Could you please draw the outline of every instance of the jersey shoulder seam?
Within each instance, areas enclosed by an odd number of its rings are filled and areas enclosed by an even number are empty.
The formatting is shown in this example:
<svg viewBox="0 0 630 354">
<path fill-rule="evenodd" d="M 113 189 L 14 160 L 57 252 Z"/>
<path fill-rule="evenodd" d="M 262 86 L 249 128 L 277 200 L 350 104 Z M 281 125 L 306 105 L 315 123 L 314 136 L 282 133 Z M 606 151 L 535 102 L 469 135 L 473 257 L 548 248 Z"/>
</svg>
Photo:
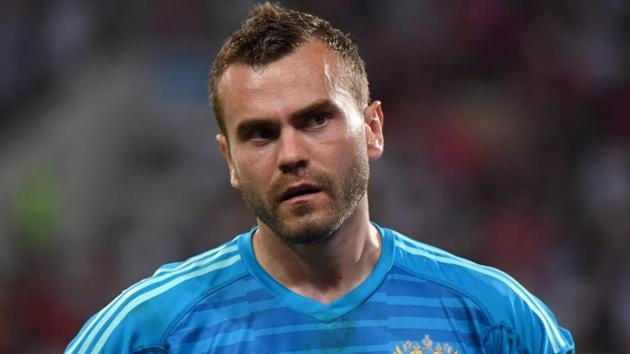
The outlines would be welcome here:
<svg viewBox="0 0 630 354">
<path fill-rule="evenodd" d="M 151 354 L 162 353 L 166 353 L 168 352 L 164 347 L 160 346 L 151 345 L 149 346 L 145 346 L 134 349 L 130 352 L 133 354 Z"/>
<path fill-rule="evenodd" d="M 501 322 L 493 325 L 484 330 L 481 336 L 483 338 L 484 342 L 491 333 L 492 332 L 497 330 L 505 332 L 509 337 L 513 339 L 516 345 L 519 354 L 526 354 L 530 352 L 526 349 L 523 345 L 521 338 L 514 330 L 513 328 L 505 323 Z"/>
</svg>

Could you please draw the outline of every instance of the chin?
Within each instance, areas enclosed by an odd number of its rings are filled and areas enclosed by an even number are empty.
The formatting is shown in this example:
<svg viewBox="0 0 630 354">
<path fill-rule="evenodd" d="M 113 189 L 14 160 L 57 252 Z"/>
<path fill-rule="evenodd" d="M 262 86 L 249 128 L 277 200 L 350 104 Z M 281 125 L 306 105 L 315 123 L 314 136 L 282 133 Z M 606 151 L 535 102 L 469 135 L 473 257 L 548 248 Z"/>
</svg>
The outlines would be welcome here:
<svg viewBox="0 0 630 354">
<path fill-rule="evenodd" d="M 338 218 L 324 217 L 317 217 L 311 214 L 304 217 L 292 217 L 290 222 L 280 222 L 280 224 L 275 231 L 279 236 L 287 242 L 293 244 L 307 244 L 329 240 L 339 228 L 342 222 Z"/>
<path fill-rule="evenodd" d="M 296 245 L 302 245 L 323 242 L 331 238 L 334 233 L 329 230 L 316 229 L 308 228 L 304 228 L 293 233 L 287 234 L 279 234 L 285 242 Z"/>
</svg>

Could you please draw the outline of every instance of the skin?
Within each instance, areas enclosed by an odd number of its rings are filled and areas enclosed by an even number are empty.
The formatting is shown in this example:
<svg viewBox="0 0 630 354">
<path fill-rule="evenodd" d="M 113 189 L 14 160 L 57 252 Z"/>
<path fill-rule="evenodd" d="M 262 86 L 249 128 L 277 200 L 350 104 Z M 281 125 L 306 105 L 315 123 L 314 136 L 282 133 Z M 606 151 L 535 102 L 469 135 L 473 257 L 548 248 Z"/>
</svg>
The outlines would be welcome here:
<svg viewBox="0 0 630 354">
<path fill-rule="evenodd" d="M 367 278 L 379 258 L 381 247 L 378 232 L 370 223 L 366 190 L 369 172 L 369 161 L 378 159 L 383 153 L 383 115 L 380 101 L 375 101 L 365 107 L 359 107 L 343 81 L 336 54 L 322 42 L 316 40 L 303 44 L 290 54 L 263 67 L 252 67 L 241 64 L 231 64 L 219 80 L 218 90 L 223 110 L 227 137 L 219 133 L 217 141 L 228 164 L 231 185 L 240 190 L 246 203 L 256 216 L 259 227 L 253 238 L 254 252 L 259 263 L 272 277 L 294 292 L 323 303 L 329 303 L 351 290 Z M 297 195 L 295 191 L 308 193 Z"/>
</svg>

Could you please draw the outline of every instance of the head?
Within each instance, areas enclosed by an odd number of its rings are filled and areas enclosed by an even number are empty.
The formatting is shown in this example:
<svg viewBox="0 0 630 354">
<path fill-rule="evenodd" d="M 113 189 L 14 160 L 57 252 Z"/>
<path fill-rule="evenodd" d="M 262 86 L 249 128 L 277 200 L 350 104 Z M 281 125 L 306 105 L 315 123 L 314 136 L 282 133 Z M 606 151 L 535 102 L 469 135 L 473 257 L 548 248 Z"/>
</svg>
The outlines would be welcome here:
<svg viewBox="0 0 630 354">
<path fill-rule="evenodd" d="M 350 91 L 359 107 L 365 107 L 369 101 L 369 89 L 365 65 L 359 54 L 358 49 L 348 33 L 332 27 L 330 23 L 320 18 L 305 13 L 289 10 L 278 5 L 267 2 L 255 7 L 250 16 L 226 41 L 216 57 L 211 69 L 209 91 L 213 109 L 221 132 L 226 135 L 222 102 L 218 84 L 225 70 L 232 64 L 242 64 L 254 67 L 262 67 L 291 53 L 297 48 L 307 42 L 319 40 L 327 44 L 329 48 L 337 54 L 342 74 L 340 78 Z"/>
<path fill-rule="evenodd" d="M 369 160 L 379 158 L 382 152 L 382 129 L 383 117 L 379 101 L 368 104 L 369 96 L 365 69 L 356 47 L 347 34 L 335 29 L 322 19 L 266 3 L 256 7 L 251 16 L 225 43 L 213 64 L 210 86 L 213 106 L 221 131 L 217 140 L 228 164 L 232 186 L 241 190 L 244 200 L 262 225 L 289 242 L 304 243 L 328 238 L 360 210 L 367 218 L 367 201 L 366 194 L 369 171 Z"/>
</svg>

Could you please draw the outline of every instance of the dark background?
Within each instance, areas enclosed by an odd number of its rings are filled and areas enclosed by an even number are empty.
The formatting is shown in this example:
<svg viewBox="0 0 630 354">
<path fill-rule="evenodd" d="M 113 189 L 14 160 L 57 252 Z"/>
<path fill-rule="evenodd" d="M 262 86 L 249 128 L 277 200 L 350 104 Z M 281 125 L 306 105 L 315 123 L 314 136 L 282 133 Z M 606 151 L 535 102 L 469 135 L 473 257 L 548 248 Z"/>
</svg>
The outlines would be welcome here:
<svg viewBox="0 0 630 354">
<path fill-rule="evenodd" d="M 439 1 L 282 1 L 285 5 L 314 13 L 353 33 L 366 62 L 373 98 L 384 101 L 386 154 L 373 165 L 370 198 L 373 220 L 446 250 L 507 271 L 550 306 L 563 326 L 571 330 L 581 353 L 630 353 L 630 9 L 624 0 L 582 1 Z M 0 353 L 59 353 L 87 319 L 130 284 L 149 275 L 161 264 L 183 259 L 220 244 L 253 225 L 254 220 L 228 182 L 228 173 L 214 139 L 217 129 L 207 98 L 208 67 L 226 36 L 248 15 L 252 1 L 151 1 L 9 0 L 0 4 Z"/>
</svg>

